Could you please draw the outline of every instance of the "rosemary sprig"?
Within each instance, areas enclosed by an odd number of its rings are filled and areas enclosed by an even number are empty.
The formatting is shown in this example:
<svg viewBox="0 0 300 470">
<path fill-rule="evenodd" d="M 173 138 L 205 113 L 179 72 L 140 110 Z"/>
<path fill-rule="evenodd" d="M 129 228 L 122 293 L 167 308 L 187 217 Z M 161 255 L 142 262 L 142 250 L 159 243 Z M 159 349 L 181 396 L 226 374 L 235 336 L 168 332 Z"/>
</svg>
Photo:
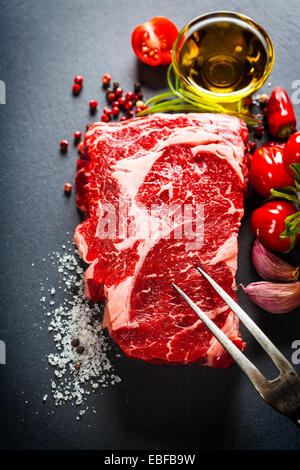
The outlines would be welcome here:
<svg viewBox="0 0 300 470">
<path fill-rule="evenodd" d="M 173 101 L 178 101 L 176 100 L 170 100 L 170 104 L 169 105 L 165 105 L 165 104 L 161 106 L 157 105 L 156 106 L 152 106 L 146 110 L 143 111 L 138 114 L 138 116 L 142 116 L 154 113 L 167 112 L 171 111 L 180 112 L 186 111 L 187 112 L 199 112 L 199 108 L 191 105 L 185 104 L 180 105 L 176 104 L 173 104 Z"/>
<path fill-rule="evenodd" d="M 275 199 L 282 199 L 290 201 L 290 202 L 299 203 L 299 200 L 297 196 L 297 192 L 296 188 L 292 186 L 288 186 L 288 187 L 279 188 L 279 189 L 274 188 L 270 190 L 271 195 L 267 198 L 265 202 L 268 202 Z"/>
<path fill-rule="evenodd" d="M 179 79 L 174 72 L 172 64 L 168 67 L 167 76 L 167 80 L 170 91 L 160 94 L 149 99 L 144 105 L 149 106 L 138 114 L 139 117 L 158 112 L 181 111 L 207 112 L 229 114 L 242 118 L 248 125 L 256 125 L 262 123 L 262 116 L 243 113 L 240 105 L 237 111 L 230 110 L 217 103 L 205 103 L 199 96 L 180 86 Z"/>
</svg>

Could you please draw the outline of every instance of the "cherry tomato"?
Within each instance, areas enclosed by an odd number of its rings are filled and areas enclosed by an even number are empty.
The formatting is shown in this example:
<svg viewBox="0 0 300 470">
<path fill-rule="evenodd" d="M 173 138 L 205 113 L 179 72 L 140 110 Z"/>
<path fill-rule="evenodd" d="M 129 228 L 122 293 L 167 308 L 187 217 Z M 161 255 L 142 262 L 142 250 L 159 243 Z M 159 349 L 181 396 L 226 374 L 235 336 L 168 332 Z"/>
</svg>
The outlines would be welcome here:
<svg viewBox="0 0 300 470">
<path fill-rule="evenodd" d="M 263 197 L 269 197 L 271 188 L 280 188 L 294 184 L 294 179 L 286 172 L 283 160 L 283 148 L 278 146 L 263 146 L 255 151 L 252 158 L 250 170 L 250 179 L 255 190 Z"/>
<path fill-rule="evenodd" d="M 282 239 L 281 240 L 280 235 L 285 229 L 285 219 L 296 212 L 296 208 L 291 203 L 284 201 L 273 201 L 265 204 L 254 211 L 250 219 L 250 222 L 253 233 L 257 236 L 263 245 L 271 250 L 282 252 L 289 250 L 290 246 L 290 238 Z M 296 238 L 296 241 L 299 237 L 299 234 Z"/>
<path fill-rule="evenodd" d="M 142 25 L 137 26 L 134 30 L 131 38 L 133 50 L 139 59 L 145 63 L 154 66 L 171 64 L 172 59 L 172 47 L 176 38 L 178 35 L 177 27 L 168 19 L 164 17 L 155 17 Z"/>
<path fill-rule="evenodd" d="M 289 166 L 293 163 L 300 163 L 300 131 L 294 133 L 289 139 L 284 148 L 284 156 L 283 154 L 285 168 L 286 170 L 290 175 L 295 177 L 295 173 L 294 172 Z"/>
</svg>

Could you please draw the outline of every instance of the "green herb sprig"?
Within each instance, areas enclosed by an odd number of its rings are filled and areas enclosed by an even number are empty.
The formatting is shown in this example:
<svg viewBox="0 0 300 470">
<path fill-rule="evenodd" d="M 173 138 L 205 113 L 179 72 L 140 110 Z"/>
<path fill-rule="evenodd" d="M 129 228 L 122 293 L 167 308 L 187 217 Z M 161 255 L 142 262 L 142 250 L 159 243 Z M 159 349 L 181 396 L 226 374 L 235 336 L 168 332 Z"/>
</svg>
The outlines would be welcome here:
<svg viewBox="0 0 300 470">
<path fill-rule="evenodd" d="M 154 113 L 173 112 L 208 112 L 234 115 L 242 119 L 249 125 L 256 125 L 262 123 L 262 116 L 258 115 L 255 116 L 250 114 L 244 113 L 240 109 L 236 111 L 231 110 L 217 103 L 206 103 L 197 95 L 182 87 L 178 78 L 174 72 L 172 64 L 168 67 L 167 76 L 167 80 L 170 91 L 158 95 L 149 99 L 144 105 L 149 107 L 140 112 L 137 116 L 143 116 Z"/>
</svg>

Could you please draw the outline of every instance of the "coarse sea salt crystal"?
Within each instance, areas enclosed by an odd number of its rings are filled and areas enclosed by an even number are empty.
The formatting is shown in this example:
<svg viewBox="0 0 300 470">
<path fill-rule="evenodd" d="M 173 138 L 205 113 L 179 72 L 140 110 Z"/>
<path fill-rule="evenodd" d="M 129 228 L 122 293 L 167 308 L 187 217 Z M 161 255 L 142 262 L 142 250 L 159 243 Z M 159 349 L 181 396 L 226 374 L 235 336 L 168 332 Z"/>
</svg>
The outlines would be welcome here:
<svg viewBox="0 0 300 470">
<path fill-rule="evenodd" d="M 59 275 L 58 286 L 51 287 L 48 291 L 52 297 L 57 291 L 64 292 L 64 300 L 57 299 L 55 308 L 45 313 L 46 318 L 51 317 L 51 321 L 47 329 L 52 333 L 56 351 L 47 355 L 48 362 L 54 369 L 55 380 L 51 380 L 51 393 L 57 406 L 70 402 L 78 407 L 86 402 L 92 390 L 95 394 L 98 388 L 104 388 L 119 383 L 121 379 L 115 372 L 108 355 L 110 348 L 110 341 L 106 336 L 101 326 L 102 306 L 97 304 L 92 305 L 86 300 L 83 294 L 83 269 L 77 250 L 72 253 L 66 252 L 62 253 L 54 252 L 49 257 L 53 262 Z M 71 347 L 71 341 L 76 338 L 80 340 L 80 345 L 84 347 L 84 354 L 78 354 L 75 347 Z M 77 420 L 84 415 L 88 408 L 80 411 Z M 50 307 L 55 305 L 50 296 L 49 303 Z M 46 303 L 46 297 L 42 297 L 41 303 Z"/>
</svg>

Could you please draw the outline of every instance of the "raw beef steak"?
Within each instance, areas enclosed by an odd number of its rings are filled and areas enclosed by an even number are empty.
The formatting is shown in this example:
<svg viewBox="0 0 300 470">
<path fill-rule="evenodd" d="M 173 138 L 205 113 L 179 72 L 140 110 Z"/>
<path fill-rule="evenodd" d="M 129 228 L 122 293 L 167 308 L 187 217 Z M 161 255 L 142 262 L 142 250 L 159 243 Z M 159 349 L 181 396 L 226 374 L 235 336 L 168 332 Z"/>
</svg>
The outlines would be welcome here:
<svg viewBox="0 0 300 470">
<path fill-rule="evenodd" d="M 243 192 L 246 182 L 248 156 L 245 150 L 248 134 L 245 123 L 233 116 L 200 114 L 158 115 L 133 119 L 120 123 L 94 123 L 88 128 L 81 149 L 81 157 L 78 161 L 76 182 L 78 207 L 86 216 L 86 220 L 76 228 L 75 240 L 82 257 L 89 266 L 85 273 L 85 296 L 92 301 L 106 300 L 103 323 L 110 335 L 128 356 L 152 362 L 174 364 L 195 362 L 214 367 L 227 367 L 233 362 L 228 354 L 170 285 L 171 280 L 184 290 L 214 321 L 241 350 L 244 346 L 239 331 L 237 318 L 194 267 L 200 265 L 235 299 L 235 276 L 237 265 L 237 236 L 243 212 Z"/>
</svg>

